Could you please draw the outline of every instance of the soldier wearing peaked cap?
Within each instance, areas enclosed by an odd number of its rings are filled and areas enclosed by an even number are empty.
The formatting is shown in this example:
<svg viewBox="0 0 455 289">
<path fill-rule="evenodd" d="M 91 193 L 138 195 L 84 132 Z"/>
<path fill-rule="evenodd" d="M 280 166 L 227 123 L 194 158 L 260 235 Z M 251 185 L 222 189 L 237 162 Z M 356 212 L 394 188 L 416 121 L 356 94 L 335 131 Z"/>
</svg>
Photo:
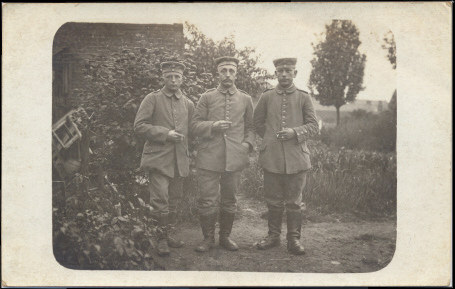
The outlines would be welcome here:
<svg viewBox="0 0 455 289">
<path fill-rule="evenodd" d="M 181 200 L 183 177 L 188 177 L 189 171 L 188 142 L 189 124 L 194 112 L 194 104 L 184 96 L 180 89 L 185 66 L 177 62 L 162 62 L 161 67 L 164 86 L 161 90 L 148 94 L 142 102 L 137 113 L 134 125 L 135 134 L 147 139 L 142 154 L 140 170 L 149 172 L 150 183 L 149 188 L 151 205 L 153 209 L 153 218 L 157 223 L 158 241 L 157 250 L 159 255 L 164 256 L 169 254 L 169 247 L 182 247 L 184 243 L 169 236 L 169 225 L 175 222 L 177 204 Z"/>
<path fill-rule="evenodd" d="M 237 89 L 235 85 L 239 60 L 232 57 L 222 57 L 215 60 L 218 71 L 220 83 L 216 89 L 209 90 L 202 95 L 195 110 L 195 115 L 191 124 L 191 130 L 194 135 L 202 138 L 202 142 L 198 150 L 195 163 L 198 170 L 196 177 L 199 189 L 198 207 L 204 240 L 196 248 L 197 252 L 206 252 L 215 244 L 215 224 L 218 212 L 220 225 L 219 238 L 219 244 L 228 250 L 235 251 L 239 248 L 229 237 L 233 224 L 236 211 L 236 194 L 241 172 L 249 163 L 249 152 L 252 151 L 255 138 L 253 122 L 253 106 L 251 97 L 246 93 Z M 220 205 L 216 204 L 220 197 Z"/>
<path fill-rule="evenodd" d="M 318 133 L 319 128 L 311 99 L 308 93 L 295 87 L 292 80 L 297 76 L 296 64 L 297 58 L 281 58 L 273 61 L 276 68 L 275 72 L 279 83 L 274 89 L 267 90 L 262 94 L 254 111 L 254 125 L 257 133 L 263 139 L 260 147 L 259 162 L 264 172 L 264 196 L 268 206 L 268 235 L 257 244 L 258 249 L 268 249 L 280 245 L 281 224 L 284 211 L 286 211 L 287 221 L 287 248 L 291 253 L 299 255 L 305 253 L 303 246 L 299 242 L 301 235 L 302 215 L 301 210 L 302 192 L 305 186 L 307 172 L 310 168 L 310 154 L 306 142 L 310 137 Z"/>
</svg>

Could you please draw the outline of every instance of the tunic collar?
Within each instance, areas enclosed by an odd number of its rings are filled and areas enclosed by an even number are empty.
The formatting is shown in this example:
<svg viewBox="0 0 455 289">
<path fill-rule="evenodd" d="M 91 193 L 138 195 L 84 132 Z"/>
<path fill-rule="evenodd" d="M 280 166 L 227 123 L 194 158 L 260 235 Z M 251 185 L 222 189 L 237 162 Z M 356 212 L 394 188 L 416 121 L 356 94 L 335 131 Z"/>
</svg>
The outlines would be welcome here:
<svg viewBox="0 0 455 289">
<path fill-rule="evenodd" d="M 289 87 L 285 89 L 283 88 L 278 84 L 275 89 L 278 94 L 283 94 L 285 92 L 289 94 L 293 92 L 297 89 L 295 85 L 293 84 Z"/>
<path fill-rule="evenodd" d="M 235 85 L 232 86 L 228 89 L 224 88 L 223 86 L 219 85 L 217 89 L 217 90 L 223 94 L 227 94 L 225 93 L 227 92 L 231 95 L 235 94 L 237 91 L 237 89 Z"/>
<path fill-rule="evenodd" d="M 178 89 L 175 93 L 170 91 L 165 87 L 164 86 L 161 90 L 162 93 L 168 97 L 172 97 L 173 95 L 178 99 L 180 99 L 182 95 L 182 93 L 180 89 Z"/>
</svg>

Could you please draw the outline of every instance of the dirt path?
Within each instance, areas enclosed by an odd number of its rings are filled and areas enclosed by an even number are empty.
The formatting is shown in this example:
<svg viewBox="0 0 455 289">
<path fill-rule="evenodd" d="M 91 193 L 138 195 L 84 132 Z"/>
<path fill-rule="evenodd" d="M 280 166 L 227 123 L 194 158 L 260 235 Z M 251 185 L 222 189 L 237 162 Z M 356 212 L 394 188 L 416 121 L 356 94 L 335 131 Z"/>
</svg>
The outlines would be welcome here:
<svg viewBox="0 0 455 289">
<path fill-rule="evenodd" d="M 391 261 L 395 250 L 396 232 L 396 219 L 376 221 L 363 221 L 358 218 L 347 218 L 331 216 L 316 221 L 312 218 L 306 218 L 302 230 L 302 242 L 306 249 L 306 255 L 296 256 L 289 254 L 286 250 L 286 242 L 285 238 L 286 226 L 284 221 L 281 246 L 265 251 L 256 250 L 255 244 L 267 233 L 267 221 L 261 217 L 266 210 L 265 205 L 256 201 L 240 198 L 239 202 L 240 210 L 232 232 L 231 237 L 239 246 L 239 251 L 230 252 L 218 246 L 206 253 L 198 253 L 194 251 L 195 245 L 202 240 L 202 234 L 200 228 L 195 224 L 181 224 L 174 230 L 174 234 L 186 242 L 185 248 L 171 249 L 171 255 L 167 257 L 154 256 L 155 262 L 165 270 L 176 271 L 182 270 L 213 271 L 274 272 L 313 272 L 317 273 L 370 272 L 382 269 Z"/>
</svg>

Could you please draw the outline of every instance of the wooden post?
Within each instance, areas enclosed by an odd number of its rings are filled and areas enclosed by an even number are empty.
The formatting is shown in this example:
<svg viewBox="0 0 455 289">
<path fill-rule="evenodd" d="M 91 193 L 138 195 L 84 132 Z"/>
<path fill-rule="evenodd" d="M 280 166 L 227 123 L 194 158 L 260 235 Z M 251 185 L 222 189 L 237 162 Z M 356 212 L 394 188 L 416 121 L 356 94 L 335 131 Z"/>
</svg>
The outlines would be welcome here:
<svg viewBox="0 0 455 289">
<path fill-rule="evenodd" d="M 87 128 L 88 129 L 83 129 L 81 132 L 82 136 L 81 141 L 81 167 L 80 172 L 83 177 L 84 175 L 84 180 L 83 182 L 85 191 L 88 191 L 89 187 L 89 183 L 90 183 L 88 178 L 89 170 L 89 163 L 90 159 L 89 154 L 89 146 L 91 134 L 90 130 Z"/>
</svg>

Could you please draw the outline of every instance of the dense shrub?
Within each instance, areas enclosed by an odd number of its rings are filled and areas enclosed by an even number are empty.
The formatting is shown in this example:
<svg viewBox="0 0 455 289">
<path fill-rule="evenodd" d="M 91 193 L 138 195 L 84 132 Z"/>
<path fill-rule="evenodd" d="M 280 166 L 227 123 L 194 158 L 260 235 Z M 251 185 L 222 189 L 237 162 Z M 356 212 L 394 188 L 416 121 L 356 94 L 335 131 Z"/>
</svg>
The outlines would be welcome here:
<svg viewBox="0 0 455 289">
<path fill-rule="evenodd" d="M 336 212 L 359 212 L 374 215 L 392 214 L 396 212 L 397 172 L 396 154 L 392 153 L 385 153 L 366 151 L 356 151 L 344 149 L 333 151 L 320 144 L 310 146 L 312 167 L 308 176 L 307 184 L 304 194 L 304 199 L 308 205 L 325 213 Z"/>
<path fill-rule="evenodd" d="M 334 128 L 328 128 L 322 127 L 319 139 L 326 144 L 334 148 L 341 148 L 363 150 L 386 152 L 391 152 L 395 151 L 396 145 L 396 116 L 393 111 L 387 110 L 379 114 L 373 114 L 364 110 L 356 110 L 351 113 L 352 116 L 344 117 L 338 126 Z"/>
<path fill-rule="evenodd" d="M 356 151 L 344 149 L 332 151 L 325 145 L 320 142 L 310 142 L 312 168 L 309 172 L 303 198 L 308 208 L 314 209 L 324 214 L 333 213 L 353 213 L 357 212 L 370 215 L 384 215 L 396 213 L 396 194 L 397 190 L 396 157 L 394 153 L 385 153 L 362 151 Z M 243 181 L 240 189 L 243 194 L 252 197 L 263 198 L 263 176 L 262 171 L 255 160 L 252 166 L 243 171 Z"/>
</svg>

